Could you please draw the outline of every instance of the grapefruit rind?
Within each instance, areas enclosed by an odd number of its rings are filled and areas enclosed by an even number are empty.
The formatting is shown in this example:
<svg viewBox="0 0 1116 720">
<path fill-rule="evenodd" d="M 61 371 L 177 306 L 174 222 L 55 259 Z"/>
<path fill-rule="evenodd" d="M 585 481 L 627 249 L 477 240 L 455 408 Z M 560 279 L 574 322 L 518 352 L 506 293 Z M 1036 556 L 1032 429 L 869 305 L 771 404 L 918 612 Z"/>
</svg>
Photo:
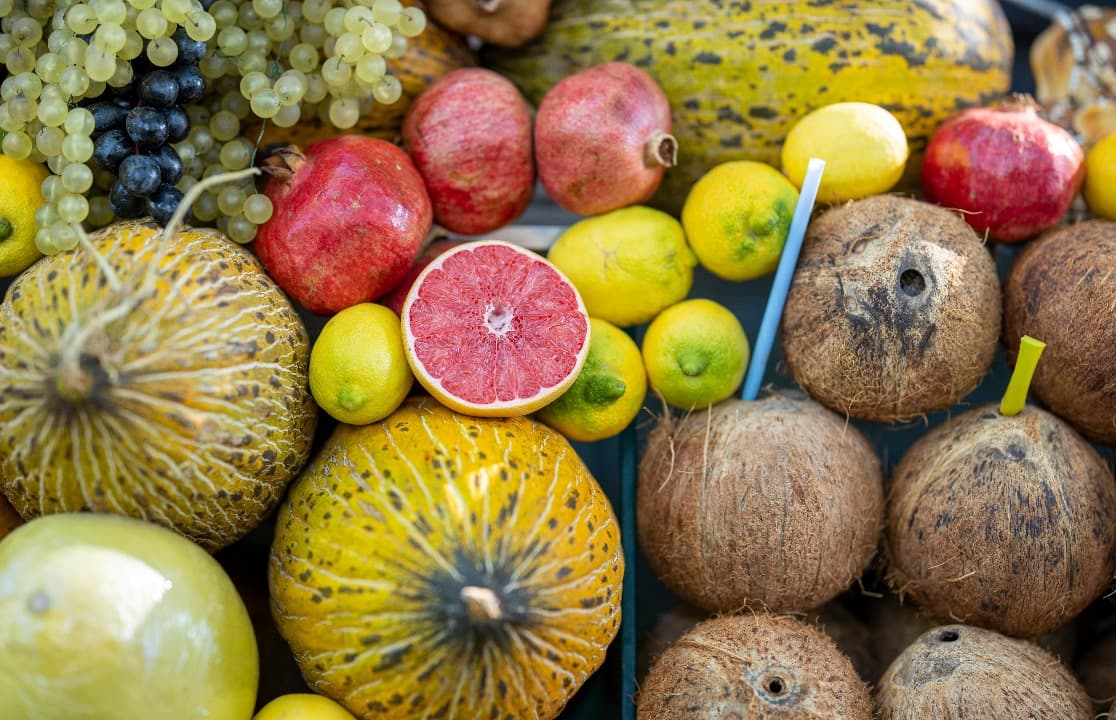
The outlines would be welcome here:
<svg viewBox="0 0 1116 720">
<path fill-rule="evenodd" d="M 463 414 L 485 417 L 512 417 L 526 415 L 541 409 L 564 393 L 576 380 L 588 356 L 590 341 L 589 316 L 582 299 L 573 283 L 555 266 L 543 257 L 519 245 L 499 240 L 478 240 L 464 243 L 442 253 L 426 266 L 413 282 L 402 306 L 401 319 L 406 357 L 417 380 L 432 396 L 448 408 Z M 533 395 L 483 403 L 476 403 L 463 398 L 446 388 L 442 380 L 433 375 L 419 356 L 416 346 L 416 337 L 412 328 L 411 311 L 425 281 L 430 274 L 443 268 L 446 261 L 460 253 L 475 252 L 480 248 L 493 246 L 507 248 L 526 257 L 531 261 L 547 267 L 567 286 L 576 302 L 577 311 L 583 317 L 585 330 L 581 343 L 576 352 L 572 369 L 560 382 L 545 386 Z"/>
</svg>

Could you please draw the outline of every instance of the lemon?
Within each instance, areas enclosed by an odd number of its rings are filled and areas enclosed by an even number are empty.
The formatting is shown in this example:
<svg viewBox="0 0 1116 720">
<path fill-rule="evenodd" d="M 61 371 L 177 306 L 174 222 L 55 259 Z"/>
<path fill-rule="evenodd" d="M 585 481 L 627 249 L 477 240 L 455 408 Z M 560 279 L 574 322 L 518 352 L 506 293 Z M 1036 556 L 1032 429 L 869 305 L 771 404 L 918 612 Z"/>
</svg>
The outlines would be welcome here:
<svg viewBox="0 0 1116 720">
<path fill-rule="evenodd" d="M 405 355 L 399 316 L 385 306 L 372 303 L 363 303 L 341 310 L 326 323 L 311 350 L 309 369 L 309 382 L 312 395 L 321 408 L 338 421 L 356 425 L 367 424 L 383 419 L 397 409 L 409 392 L 413 383 L 413 375 Z"/>
<path fill-rule="evenodd" d="M 874 104 L 859 102 L 842 102 L 821 107 L 802 117 L 793 125 L 785 140 L 782 152 L 783 170 L 796 187 L 802 187 L 810 157 L 818 157 L 826 162 L 817 197 L 819 203 L 833 203 L 886 193 L 900 180 L 905 170 L 909 150 L 905 133 L 898 119 L 884 108 Z"/>
<path fill-rule="evenodd" d="M 41 183 L 49 175 L 49 171 L 44 165 L 28 160 L 16 160 L 0 154 L 0 212 L 0 277 L 12 276 L 21 272 L 42 256 L 35 243 L 36 227 L 35 214 L 44 201 L 41 191 Z"/>
<path fill-rule="evenodd" d="M 668 404 L 681 409 L 702 409 L 727 398 L 738 388 L 743 379 L 750 352 L 748 340 L 742 326 L 731 310 L 716 302 L 706 299 L 690 299 L 672 306 L 656 317 L 648 327 L 641 348 L 649 382 Z"/>
<path fill-rule="evenodd" d="M 1111 134 L 1100 140 L 1085 156 L 1085 179 L 1083 189 L 1083 196 L 1090 211 L 1100 218 L 1116 221 L 1116 134 Z"/>
<path fill-rule="evenodd" d="M 743 281 L 767 276 L 776 269 L 789 229 L 799 193 L 789 180 L 770 165 L 751 161 L 733 161 L 717 165 L 709 171 L 691 188 L 683 207 L 681 218 L 686 237 L 703 267 L 724 280 Z"/>
<path fill-rule="evenodd" d="M 581 220 L 567 229 L 557 239 L 546 257 L 574 284 L 591 317 L 598 317 L 621 327 L 627 327 L 648 321 L 663 309 L 685 298 L 693 284 L 693 272 L 697 259 L 688 245 L 681 224 L 670 215 L 644 206 L 631 206 Z"/>
<path fill-rule="evenodd" d="M 590 346 L 586 362 L 574 383 L 566 392 L 536 413 L 536 417 L 574 441 L 591 442 L 615 436 L 630 424 L 641 408 L 646 395 L 647 381 L 640 349 L 626 332 L 604 319 L 590 317 Z"/>
<path fill-rule="evenodd" d="M 295 693 L 281 696 L 274 699 L 266 705 L 254 716 L 253 720 L 355 720 L 354 716 L 339 704 L 323 696 L 310 693 Z"/>
</svg>

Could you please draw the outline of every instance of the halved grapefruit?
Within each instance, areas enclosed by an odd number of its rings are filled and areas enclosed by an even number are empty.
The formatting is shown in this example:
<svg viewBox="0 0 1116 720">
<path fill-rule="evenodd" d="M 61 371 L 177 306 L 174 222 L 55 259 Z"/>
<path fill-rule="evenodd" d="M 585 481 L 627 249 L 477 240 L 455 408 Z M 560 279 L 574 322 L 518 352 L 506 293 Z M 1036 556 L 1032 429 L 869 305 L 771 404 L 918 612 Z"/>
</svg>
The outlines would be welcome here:
<svg viewBox="0 0 1116 720">
<path fill-rule="evenodd" d="M 557 398 L 574 382 L 588 354 L 590 333 L 587 311 L 573 284 L 554 266 L 536 253 L 505 241 L 483 240 L 467 242 L 441 254 L 418 275 L 403 304 L 402 323 L 406 354 L 417 379 L 436 399 L 455 411 L 471 415 L 508 417 L 529 414 Z"/>
</svg>

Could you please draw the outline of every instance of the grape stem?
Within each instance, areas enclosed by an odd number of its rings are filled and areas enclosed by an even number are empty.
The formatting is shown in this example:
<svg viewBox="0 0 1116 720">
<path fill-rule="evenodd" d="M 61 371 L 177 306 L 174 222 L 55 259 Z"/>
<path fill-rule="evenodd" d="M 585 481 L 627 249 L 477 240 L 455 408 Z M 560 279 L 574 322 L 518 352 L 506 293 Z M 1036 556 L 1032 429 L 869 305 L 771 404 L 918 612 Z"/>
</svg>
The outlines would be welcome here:
<svg viewBox="0 0 1116 720">
<path fill-rule="evenodd" d="M 214 186 L 261 174 L 260 168 L 250 167 L 245 169 L 231 172 L 217 174 L 202 180 L 191 187 L 180 202 L 171 218 L 163 229 L 160 240 L 164 245 L 179 231 L 186 215 L 192 205 L 201 195 L 206 190 Z"/>
</svg>

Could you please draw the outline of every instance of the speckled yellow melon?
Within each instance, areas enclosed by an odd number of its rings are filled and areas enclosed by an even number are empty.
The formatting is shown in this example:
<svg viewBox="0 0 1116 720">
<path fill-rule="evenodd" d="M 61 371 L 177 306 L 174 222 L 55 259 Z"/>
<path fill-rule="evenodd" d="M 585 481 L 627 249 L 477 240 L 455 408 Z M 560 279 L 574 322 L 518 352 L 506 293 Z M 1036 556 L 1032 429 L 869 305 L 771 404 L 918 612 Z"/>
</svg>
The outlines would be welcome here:
<svg viewBox="0 0 1116 720">
<path fill-rule="evenodd" d="M 438 718 L 462 720 L 547 720 L 554 718 L 591 673 L 598 668 L 619 627 L 623 560 L 617 520 L 604 493 L 563 436 L 528 418 L 493 419 L 459 415 L 427 398 L 410 401 L 379 424 L 339 427 L 291 491 L 279 514 L 269 573 L 274 616 L 312 688 L 342 703 L 361 720 Z"/>
<path fill-rule="evenodd" d="M 91 236 L 92 251 L 81 248 L 42 259 L 15 279 L 0 309 L 0 490 L 24 518 L 59 512 L 96 511 L 138 517 L 169 527 L 211 550 L 219 549 L 250 531 L 276 504 L 309 455 L 316 415 L 307 380 L 309 345 L 306 329 L 287 299 L 249 252 L 212 230 L 188 230 L 162 240 L 154 223 L 131 222 L 113 225 Z"/>
</svg>

